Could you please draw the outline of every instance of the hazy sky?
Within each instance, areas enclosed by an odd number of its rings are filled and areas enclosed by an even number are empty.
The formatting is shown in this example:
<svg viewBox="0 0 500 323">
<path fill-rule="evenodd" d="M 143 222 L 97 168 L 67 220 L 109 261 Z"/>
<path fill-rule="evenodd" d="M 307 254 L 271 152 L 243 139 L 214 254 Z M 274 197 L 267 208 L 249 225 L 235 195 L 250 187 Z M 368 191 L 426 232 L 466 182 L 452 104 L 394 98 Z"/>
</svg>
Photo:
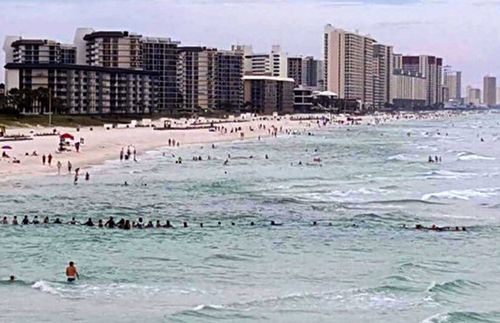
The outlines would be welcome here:
<svg viewBox="0 0 500 323">
<path fill-rule="evenodd" d="M 205 45 L 220 48 L 229 48 L 232 43 L 252 44 L 257 51 L 269 51 L 272 44 L 281 44 L 289 54 L 322 56 L 322 31 L 326 23 L 349 30 L 358 30 L 362 33 L 369 34 L 381 43 L 393 45 L 396 52 L 407 54 L 432 54 L 444 57 L 446 63 L 464 72 L 464 84 L 481 85 L 484 74 L 500 75 L 500 0 L 267 0 L 52 0 L 0 0 L 0 36 L 3 42 L 4 35 L 21 35 L 26 38 L 41 37 L 71 42 L 76 27 L 92 27 L 96 29 L 129 30 L 146 35 L 171 37 L 187 45 Z M 4 55 L 2 50 L 0 61 L 3 65 Z M 4 81 L 1 71 L 0 81 Z"/>
</svg>

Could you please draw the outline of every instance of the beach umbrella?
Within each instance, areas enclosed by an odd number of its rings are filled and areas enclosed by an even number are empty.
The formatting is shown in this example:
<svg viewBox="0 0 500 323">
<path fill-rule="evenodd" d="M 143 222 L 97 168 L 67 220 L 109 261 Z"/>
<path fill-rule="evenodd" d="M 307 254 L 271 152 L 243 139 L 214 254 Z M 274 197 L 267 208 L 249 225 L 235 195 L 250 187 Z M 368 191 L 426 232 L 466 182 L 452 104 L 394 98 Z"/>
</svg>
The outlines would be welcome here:
<svg viewBox="0 0 500 323">
<path fill-rule="evenodd" d="M 61 135 L 60 138 L 65 139 L 67 139 L 74 140 L 74 136 L 68 133 L 65 133 Z"/>
<path fill-rule="evenodd" d="M 6 145 L 2 146 L 3 151 L 4 150 L 8 150 L 13 148 L 12 147 L 8 145 Z"/>
</svg>

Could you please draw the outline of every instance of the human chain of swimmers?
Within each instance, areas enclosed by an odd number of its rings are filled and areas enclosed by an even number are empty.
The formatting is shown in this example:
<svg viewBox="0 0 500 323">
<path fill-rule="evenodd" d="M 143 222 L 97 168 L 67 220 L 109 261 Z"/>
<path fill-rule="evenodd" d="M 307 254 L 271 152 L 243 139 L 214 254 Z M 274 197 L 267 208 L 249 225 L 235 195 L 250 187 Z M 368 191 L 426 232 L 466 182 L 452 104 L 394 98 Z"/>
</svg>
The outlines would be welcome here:
<svg viewBox="0 0 500 323">
<path fill-rule="evenodd" d="M 59 224 L 80 225 L 90 227 L 95 227 L 104 228 L 129 230 L 133 228 L 139 229 L 150 228 L 174 228 L 174 225 L 167 219 L 163 225 L 159 219 L 154 224 L 152 220 L 150 220 L 146 223 L 142 217 L 138 218 L 137 222 L 122 218 L 117 223 L 112 216 L 106 222 L 100 218 L 95 224 L 92 218 L 88 218 L 86 222 L 82 223 L 77 221 L 75 217 L 64 223 L 58 216 L 52 223 L 47 215 L 41 220 L 35 215 L 31 221 L 27 215 L 19 222 L 17 216 L 13 216 L 11 222 L 5 215 L 2 220 L 2 225 L 20 225 Z M 451 226 L 446 226 L 442 227 L 434 225 L 427 227 L 417 223 L 413 229 L 404 224 L 401 227 L 404 229 L 427 230 L 432 231 L 467 231 L 467 227 Z M 280 226 L 283 224 L 271 220 L 268 225 L 275 226 Z M 189 226 L 187 221 L 183 221 L 181 227 L 187 228 Z M 318 226 L 318 221 L 312 221 L 311 226 Z M 253 220 L 248 225 L 253 226 L 257 225 Z M 200 222 L 198 227 L 204 227 L 204 223 Z M 231 220 L 231 226 L 236 226 L 235 222 Z M 221 226 L 222 222 L 218 221 L 216 226 Z M 327 226 L 333 226 L 332 222 L 328 222 Z M 357 227 L 357 224 L 352 224 L 352 227 Z"/>
</svg>

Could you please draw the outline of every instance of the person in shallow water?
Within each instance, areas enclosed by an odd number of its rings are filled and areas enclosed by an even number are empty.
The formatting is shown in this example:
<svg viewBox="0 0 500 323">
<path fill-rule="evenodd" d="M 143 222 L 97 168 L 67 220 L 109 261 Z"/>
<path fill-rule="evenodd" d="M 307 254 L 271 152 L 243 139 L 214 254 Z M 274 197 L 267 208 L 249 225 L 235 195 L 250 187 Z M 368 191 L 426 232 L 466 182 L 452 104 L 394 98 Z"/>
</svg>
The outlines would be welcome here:
<svg viewBox="0 0 500 323">
<path fill-rule="evenodd" d="M 75 265 L 73 261 L 71 261 L 70 260 L 69 265 L 66 269 L 66 274 L 68 283 L 69 282 L 73 282 L 78 278 L 79 280 L 79 274 Z"/>
<path fill-rule="evenodd" d="M 110 217 L 108 221 L 105 224 L 105 226 L 111 229 L 115 227 L 116 224 L 115 223 L 113 217 Z"/>
<path fill-rule="evenodd" d="M 93 225 L 94 227 L 94 224 L 91 218 L 88 218 L 88 219 L 83 225 L 92 227 Z"/>
</svg>

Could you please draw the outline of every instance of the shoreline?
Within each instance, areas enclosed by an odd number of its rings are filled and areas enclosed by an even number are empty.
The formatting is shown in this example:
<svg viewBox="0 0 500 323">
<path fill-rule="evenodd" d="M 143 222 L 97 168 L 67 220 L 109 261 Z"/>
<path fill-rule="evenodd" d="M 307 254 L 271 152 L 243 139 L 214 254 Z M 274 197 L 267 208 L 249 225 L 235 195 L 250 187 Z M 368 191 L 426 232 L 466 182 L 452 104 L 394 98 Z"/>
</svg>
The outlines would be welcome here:
<svg viewBox="0 0 500 323">
<path fill-rule="evenodd" d="M 136 147 L 138 157 L 147 152 L 165 148 L 175 149 L 198 144 L 210 144 L 271 137 L 274 131 L 277 137 L 293 131 L 300 132 L 317 127 L 316 120 L 293 120 L 283 117 L 263 116 L 252 120 L 220 120 L 214 121 L 214 127 L 220 130 L 211 132 L 207 127 L 202 128 L 198 127 L 190 129 L 178 128 L 156 130 L 152 127 L 118 128 L 107 130 L 103 127 L 83 127 L 77 132 L 75 128 L 57 128 L 58 134 L 69 133 L 75 137 L 75 143 L 83 137 L 84 143 L 77 153 L 73 145 L 70 152 L 57 152 L 59 141 L 59 136 L 34 136 L 32 132 L 41 133 L 51 133 L 53 128 L 41 127 L 8 129 L 9 133 L 32 136 L 33 140 L 13 141 L 5 142 L 2 144 L 11 146 L 13 150 L 4 150 L 11 158 L 0 158 L 0 183 L 23 178 L 50 175 L 58 175 L 57 162 L 62 162 L 61 175 L 68 175 L 67 162 L 71 161 L 73 172 L 77 167 L 82 171 L 94 166 L 101 165 L 110 160 L 118 160 L 122 149 L 127 150 L 127 147 Z M 50 166 L 42 164 L 42 156 L 51 154 L 53 158 Z M 169 139 L 174 140 L 179 146 L 169 146 Z M 21 163 L 12 163 L 13 156 Z M 37 156 L 30 155 L 36 150 Z M 315 115 L 319 118 L 326 115 Z M 183 123 L 177 119 L 175 123 Z M 154 123 L 159 124 L 158 119 Z M 241 131 L 235 130 L 241 127 Z"/>
<path fill-rule="evenodd" d="M 71 152 L 57 152 L 59 141 L 59 136 L 33 136 L 33 132 L 40 133 L 51 133 L 53 128 L 41 127 L 8 129 L 9 133 L 21 134 L 32 136 L 33 140 L 6 142 L 2 143 L 12 146 L 13 150 L 5 150 L 11 158 L 0 158 L 0 183 L 30 177 L 49 175 L 59 175 L 56 165 L 59 160 L 62 164 L 61 175 L 68 175 L 67 162 L 71 162 L 73 170 L 77 168 L 84 171 L 94 166 L 101 165 L 107 161 L 118 160 L 122 149 L 126 151 L 128 147 L 135 147 L 138 157 L 147 152 L 167 148 L 175 149 L 198 144 L 212 144 L 242 140 L 273 137 L 279 137 L 295 132 L 301 133 L 308 130 L 315 130 L 327 127 L 339 127 L 353 124 L 351 119 L 355 119 L 354 125 L 372 125 L 376 126 L 397 121 L 423 118 L 421 114 L 416 113 L 396 114 L 398 115 L 385 114 L 361 116 L 318 114 L 306 114 L 275 117 L 271 116 L 261 116 L 247 120 L 237 119 L 231 120 L 213 119 L 216 131 L 210 131 L 207 127 L 200 128 L 195 126 L 201 125 L 193 120 L 173 120 L 174 129 L 161 129 L 155 130 L 151 127 L 123 128 L 115 128 L 107 130 L 103 127 L 85 127 L 78 130 L 74 128 L 57 128 L 58 134 L 69 133 L 74 136 L 75 142 L 83 138 L 84 143 L 81 147 L 80 152 L 76 152 L 73 145 Z M 456 113 L 433 112 L 425 115 L 424 119 L 450 117 Z M 42 155 L 49 155 L 53 157 L 52 166 L 42 165 Z M 317 124 L 322 117 L 333 117 L 328 124 Z M 180 124 L 184 128 L 187 124 L 195 127 L 191 129 L 182 129 L 175 126 Z M 169 146 L 169 139 L 174 140 L 179 146 Z M 12 162 L 12 156 L 21 161 L 17 164 Z M 155 125 L 161 124 L 159 120 L 154 120 Z M 38 156 L 31 156 L 33 151 L 37 152 Z"/>
</svg>

